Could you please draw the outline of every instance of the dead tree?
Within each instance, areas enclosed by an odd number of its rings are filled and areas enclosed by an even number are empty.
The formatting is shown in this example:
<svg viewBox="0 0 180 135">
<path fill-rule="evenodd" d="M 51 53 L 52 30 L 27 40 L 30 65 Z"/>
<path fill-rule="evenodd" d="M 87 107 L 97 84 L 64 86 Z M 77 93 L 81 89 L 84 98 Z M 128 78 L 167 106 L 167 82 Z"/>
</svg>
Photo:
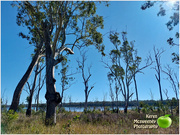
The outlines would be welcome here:
<svg viewBox="0 0 180 135">
<path fill-rule="evenodd" d="M 94 83 L 91 87 L 89 87 L 89 83 L 91 75 L 92 75 L 90 69 L 91 71 L 91 67 L 93 66 L 89 66 L 88 69 L 88 74 L 89 75 L 85 76 L 85 62 L 87 59 L 86 55 L 87 51 L 83 51 L 85 52 L 81 53 L 81 56 L 82 60 L 80 61 L 81 60 L 77 60 L 78 66 L 81 72 L 82 76 L 85 89 L 84 88 L 85 96 L 85 100 L 84 109 L 86 113 L 87 107 L 87 106 L 89 94 L 94 87 Z"/>
<path fill-rule="evenodd" d="M 135 88 L 136 93 L 137 105 L 138 112 L 140 113 L 140 108 L 139 104 L 138 91 L 136 78 L 136 74 L 139 73 L 143 73 L 142 70 L 152 65 L 153 62 L 150 55 L 146 58 L 145 62 L 146 62 L 145 66 L 144 66 L 140 68 L 139 67 L 139 66 L 141 62 L 141 57 L 137 56 L 137 50 L 135 50 L 132 62 L 133 63 L 131 67 L 131 71 L 130 69 L 132 75 L 133 75 L 134 86 Z M 134 42 L 131 42 L 132 46 L 134 46 Z"/>
<path fill-rule="evenodd" d="M 111 77 L 111 74 L 108 74 L 109 87 L 110 87 L 109 91 L 109 95 L 111 99 L 112 105 L 112 110 L 114 110 L 114 93 L 112 88 L 112 84 L 113 80 Z"/>
<path fill-rule="evenodd" d="M 161 71 L 163 72 L 168 76 L 167 81 L 168 79 L 171 84 L 172 88 L 175 93 L 177 101 L 179 100 L 178 97 L 178 90 L 179 88 L 177 84 L 176 86 L 175 78 L 176 80 L 177 76 L 169 65 L 165 66 L 166 71 L 164 70 Z"/>
<path fill-rule="evenodd" d="M 36 66 L 34 80 L 33 81 L 32 88 L 28 82 L 27 82 L 29 90 L 30 96 L 29 94 L 28 105 L 26 112 L 26 116 L 31 116 L 32 101 L 35 90 L 36 83 L 38 74 L 44 69 L 44 67 L 40 69 L 39 66 L 39 61 Z"/>
<path fill-rule="evenodd" d="M 152 68 L 156 71 L 157 75 L 156 73 L 155 76 L 158 82 L 160 95 L 160 100 L 163 101 L 162 93 L 161 84 L 161 66 L 160 61 L 161 63 L 160 58 L 161 60 L 161 54 L 165 51 L 162 49 L 156 49 L 154 45 L 153 51 L 154 49 L 154 54 L 155 58 L 156 66 Z"/>
<path fill-rule="evenodd" d="M 60 73 L 57 74 L 60 75 L 61 79 L 60 86 L 61 84 L 61 97 L 62 99 L 60 105 L 60 109 L 63 105 L 63 102 L 64 92 L 70 88 L 75 82 L 73 82 L 75 78 L 72 76 L 74 75 L 79 72 L 73 72 L 69 73 L 69 66 L 67 62 L 67 59 L 66 59 L 61 62 L 61 66 L 62 70 L 61 68 Z"/>
<path fill-rule="evenodd" d="M 152 102 L 154 99 L 154 93 L 153 95 L 151 88 L 150 91 L 150 95 Z"/>
<path fill-rule="evenodd" d="M 170 106 L 172 116 L 173 114 L 172 102 L 169 100 L 168 91 L 166 88 L 165 90 L 163 90 L 164 93 L 166 97 L 166 99 Z"/>
<path fill-rule="evenodd" d="M 168 90 L 167 89 L 163 90 L 163 91 L 166 97 L 166 100 L 169 101 Z"/>
<path fill-rule="evenodd" d="M 39 94 L 40 94 L 40 92 L 43 86 L 44 86 L 44 83 L 45 83 L 45 76 L 44 77 L 42 76 L 42 72 L 39 73 L 38 84 L 36 89 L 37 89 L 37 94 L 36 94 L 35 100 L 36 102 L 35 103 L 36 103 L 36 111 L 38 111 L 39 110 Z M 43 78 L 43 79 L 42 79 Z"/>
</svg>

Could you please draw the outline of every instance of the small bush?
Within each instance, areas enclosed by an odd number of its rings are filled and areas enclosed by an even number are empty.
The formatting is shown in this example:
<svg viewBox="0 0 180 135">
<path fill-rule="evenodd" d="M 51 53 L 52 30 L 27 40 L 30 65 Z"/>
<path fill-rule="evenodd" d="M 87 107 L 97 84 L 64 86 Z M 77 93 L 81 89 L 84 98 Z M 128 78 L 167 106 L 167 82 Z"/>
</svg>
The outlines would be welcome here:
<svg viewBox="0 0 180 135">
<path fill-rule="evenodd" d="M 66 113 L 66 111 L 64 107 L 60 107 L 62 108 L 59 108 L 59 113 Z"/>
<path fill-rule="evenodd" d="M 75 121 L 79 120 L 80 116 L 81 115 L 77 115 L 72 119 Z"/>
<path fill-rule="evenodd" d="M 148 110 L 144 107 L 140 110 L 144 113 L 148 112 L 146 111 Z"/>
<path fill-rule="evenodd" d="M 7 112 L 2 114 L 2 120 L 5 125 L 7 125 L 11 123 L 13 121 L 17 119 L 18 119 L 18 115 L 17 112 L 12 111 L 14 110 L 10 110 Z"/>
</svg>

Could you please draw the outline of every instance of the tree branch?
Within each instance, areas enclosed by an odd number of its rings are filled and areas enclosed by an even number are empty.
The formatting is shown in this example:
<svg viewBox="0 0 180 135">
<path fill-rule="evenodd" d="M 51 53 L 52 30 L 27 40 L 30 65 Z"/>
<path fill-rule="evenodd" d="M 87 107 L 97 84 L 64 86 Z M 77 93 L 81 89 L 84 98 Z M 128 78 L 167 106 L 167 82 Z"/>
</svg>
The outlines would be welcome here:
<svg viewBox="0 0 180 135">
<path fill-rule="evenodd" d="M 54 66 L 55 66 L 60 63 L 60 62 L 64 60 L 64 57 L 63 57 L 56 59 L 54 62 Z"/>
</svg>

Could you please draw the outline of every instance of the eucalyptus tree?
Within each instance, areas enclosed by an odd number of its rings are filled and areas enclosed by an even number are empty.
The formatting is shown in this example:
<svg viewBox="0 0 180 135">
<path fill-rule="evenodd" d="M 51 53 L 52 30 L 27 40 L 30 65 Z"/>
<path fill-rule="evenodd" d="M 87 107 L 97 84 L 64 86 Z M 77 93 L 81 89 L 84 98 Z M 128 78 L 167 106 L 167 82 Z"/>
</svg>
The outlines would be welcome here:
<svg viewBox="0 0 180 135">
<path fill-rule="evenodd" d="M 130 93 L 129 89 L 133 78 L 134 82 L 136 91 L 137 103 L 139 109 L 138 93 L 136 80 L 135 75 L 142 72 L 142 70 L 146 68 L 152 64 L 152 61 L 150 57 L 147 57 L 145 66 L 141 67 L 139 67 L 141 61 L 141 57 L 137 56 L 137 50 L 134 49 L 134 41 L 133 41 L 129 43 L 126 36 L 127 34 L 127 32 L 122 32 L 122 40 L 123 42 L 121 46 L 121 42 L 118 37 L 119 33 L 115 32 L 116 33 L 111 33 L 109 38 L 110 38 L 111 43 L 114 45 L 114 50 L 113 48 L 110 52 L 111 65 L 110 65 L 106 63 L 106 67 L 110 69 L 110 72 L 108 73 L 108 77 L 112 77 L 115 82 L 115 86 L 116 96 L 117 94 L 117 90 L 119 89 L 123 96 L 125 101 L 124 113 L 127 113 L 127 109 L 129 104 L 129 100 L 131 96 L 135 93 Z"/>
<path fill-rule="evenodd" d="M 26 116 L 31 116 L 31 110 L 32 104 L 32 100 L 35 89 L 37 77 L 39 73 L 38 71 L 39 69 L 39 62 L 36 66 L 34 78 L 33 82 L 32 87 L 30 85 L 28 81 L 27 83 L 29 91 L 29 96 L 27 98 L 28 106 L 26 112 Z"/>
<path fill-rule="evenodd" d="M 42 75 L 42 72 L 40 72 L 38 76 L 38 80 L 36 81 L 38 81 L 36 89 L 38 90 L 36 90 L 37 92 L 35 98 L 36 107 L 36 111 L 40 110 L 39 109 L 39 98 L 40 92 L 42 89 L 44 85 L 45 80 L 45 76 Z M 40 68 L 42 68 L 42 65 L 40 65 Z"/>
<path fill-rule="evenodd" d="M 61 101 L 61 96 L 56 90 L 55 84 L 56 80 L 54 76 L 54 67 L 65 59 L 63 58 L 70 54 L 74 54 L 74 47 L 80 48 L 84 46 L 94 45 L 104 56 L 104 47 L 103 43 L 102 34 L 98 32 L 98 28 L 103 29 L 103 17 L 96 14 L 97 2 L 81 1 L 40 1 L 34 2 L 24 1 L 22 2 L 18 2 L 17 7 L 18 5 L 18 17 L 17 15 L 18 24 L 28 27 L 29 32 L 28 34 L 20 33 L 20 35 L 28 40 L 30 44 L 32 43 L 36 45 L 41 43 L 42 47 L 43 48 L 39 49 L 45 52 L 46 64 L 46 93 L 45 97 L 47 101 L 46 120 L 46 125 L 51 125 L 56 123 L 56 107 Z"/>
<path fill-rule="evenodd" d="M 72 85 L 73 83 L 74 85 L 74 79 L 76 79 L 72 76 L 78 72 L 69 73 L 69 69 L 68 60 L 65 58 L 61 63 L 61 68 L 60 73 L 57 74 L 60 75 L 61 79 L 60 81 L 61 89 L 61 96 L 62 100 L 60 105 L 61 108 L 63 103 L 62 101 L 63 101 L 64 93 L 65 91 L 69 89 Z"/>
<path fill-rule="evenodd" d="M 112 64 L 110 65 L 106 64 L 106 67 L 110 69 L 110 71 L 108 74 L 109 78 L 111 76 L 115 82 L 115 87 L 116 99 L 117 102 L 118 98 L 118 93 L 121 92 L 124 98 L 125 102 L 124 113 L 127 113 L 127 110 L 130 97 L 134 94 L 132 92 L 130 95 L 129 90 L 132 78 L 130 74 L 130 69 L 129 67 L 132 61 L 132 55 L 133 49 L 129 44 L 125 35 L 126 35 L 126 32 L 122 32 L 122 37 L 123 43 L 121 47 L 120 46 L 121 42 L 118 37 L 119 33 L 115 32 L 116 33 L 110 33 L 109 39 L 114 46 L 114 50 L 113 48 L 110 52 L 110 57 Z M 125 62 L 123 66 L 121 62 Z"/>
<path fill-rule="evenodd" d="M 108 76 L 109 86 L 109 95 L 111 99 L 112 104 L 112 108 L 114 111 L 114 98 L 115 100 L 114 96 L 113 87 L 112 89 L 113 80 L 110 73 L 109 75 L 108 73 L 107 78 Z M 118 110 L 118 105 L 117 108 Z"/>
<path fill-rule="evenodd" d="M 34 93 L 37 89 L 36 84 L 39 73 L 40 75 L 45 66 L 43 66 L 44 60 L 45 59 L 40 58 L 37 63 L 35 67 L 34 73 L 35 72 L 33 81 L 32 86 L 32 88 L 28 81 L 27 80 L 27 84 L 29 92 L 29 96 L 27 97 L 28 105 L 26 112 L 26 116 L 31 116 L 32 101 Z M 34 55 L 33 53 L 32 56 Z"/>
<path fill-rule="evenodd" d="M 145 61 L 146 64 L 142 67 L 140 67 L 140 64 L 142 60 L 142 58 L 137 55 L 137 50 L 134 50 L 132 64 L 129 68 L 130 68 L 130 71 L 133 77 L 133 80 L 136 93 L 137 105 L 138 112 L 140 112 L 139 100 L 138 95 L 138 91 L 136 77 L 137 73 L 143 73 L 142 70 L 152 65 L 153 62 L 150 55 L 148 56 L 147 57 Z M 131 42 L 132 46 L 134 46 L 134 42 Z"/>
<path fill-rule="evenodd" d="M 29 78 L 31 74 L 33 69 L 37 63 L 39 59 L 44 53 L 44 42 L 42 26 L 43 13 L 36 9 L 36 12 L 32 5 L 28 2 L 18 2 L 12 4 L 13 7 L 16 6 L 18 11 L 16 22 L 18 26 L 26 26 L 29 31 L 28 35 L 25 34 L 21 32 L 19 32 L 19 36 L 23 38 L 23 39 L 27 39 L 29 42 L 29 44 L 31 44 L 35 47 L 34 51 L 34 55 L 30 64 L 28 68 L 23 76 L 17 85 L 14 92 L 12 102 L 10 107 L 9 110 L 13 110 L 16 111 L 18 107 L 21 94 L 22 90 L 23 90 L 24 86 Z M 36 7 L 38 4 L 37 2 Z"/>
<path fill-rule="evenodd" d="M 86 70 L 85 65 L 86 59 L 87 61 L 87 57 L 86 55 L 87 51 L 83 51 L 85 52 L 81 53 L 82 60 L 77 60 L 78 66 L 81 72 L 82 78 L 83 78 L 84 88 L 85 86 L 84 90 L 85 94 L 85 99 L 84 110 L 86 113 L 87 109 L 88 98 L 91 91 L 94 87 L 94 83 L 90 88 L 89 85 L 90 77 L 92 76 L 91 71 L 91 67 L 93 66 L 89 66 L 88 69 L 88 75 L 86 75 L 86 71 L 84 70 Z"/>
<path fill-rule="evenodd" d="M 156 65 L 156 66 L 152 68 L 156 71 L 157 74 L 155 74 L 156 79 L 158 82 L 159 89 L 160 95 L 160 100 L 163 101 L 162 93 L 161 82 L 161 70 L 162 72 L 161 63 L 161 56 L 164 51 L 163 49 L 156 49 L 154 45 L 153 52 L 154 50 L 154 54 Z"/>
</svg>

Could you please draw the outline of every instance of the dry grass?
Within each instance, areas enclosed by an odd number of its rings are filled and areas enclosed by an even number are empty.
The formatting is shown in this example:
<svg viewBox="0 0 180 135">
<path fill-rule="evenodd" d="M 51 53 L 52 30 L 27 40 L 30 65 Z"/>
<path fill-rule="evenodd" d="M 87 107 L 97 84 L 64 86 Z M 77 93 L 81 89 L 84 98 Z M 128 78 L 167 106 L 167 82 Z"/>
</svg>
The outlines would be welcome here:
<svg viewBox="0 0 180 135">
<path fill-rule="evenodd" d="M 12 134 L 66 134 L 118 134 L 179 134 L 179 116 L 173 116 L 172 118 L 173 122 L 170 128 L 164 129 L 158 127 L 158 129 L 136 129 L 133 127 L 133 123 L 134 119 L 145 119 L 145 114 L 139 114 L 135 112 L 132 111 L 127 114 L 119 113 L 121 114 L 114 114 L 108 113 L 105 115 L 102 113 L 91 113 L 87 114 L 79 113 L 66 113 L 58 114 L 57 117 L 57 124 L 54 126 L 48 126 L 48 127 L 44 125 L 45 114 L 41 114 L 33 115 L 30 118 L 25 116 L 25 114 L 19 114 L 19 118 L 16 120 L 12 121 L 5 126 L 4 123 L 6 122 L 2 120 L 2 124 L 1 133 Z M 76 117 L 76 116 L 80 116 L 81 117 Z"/>
</svg>

